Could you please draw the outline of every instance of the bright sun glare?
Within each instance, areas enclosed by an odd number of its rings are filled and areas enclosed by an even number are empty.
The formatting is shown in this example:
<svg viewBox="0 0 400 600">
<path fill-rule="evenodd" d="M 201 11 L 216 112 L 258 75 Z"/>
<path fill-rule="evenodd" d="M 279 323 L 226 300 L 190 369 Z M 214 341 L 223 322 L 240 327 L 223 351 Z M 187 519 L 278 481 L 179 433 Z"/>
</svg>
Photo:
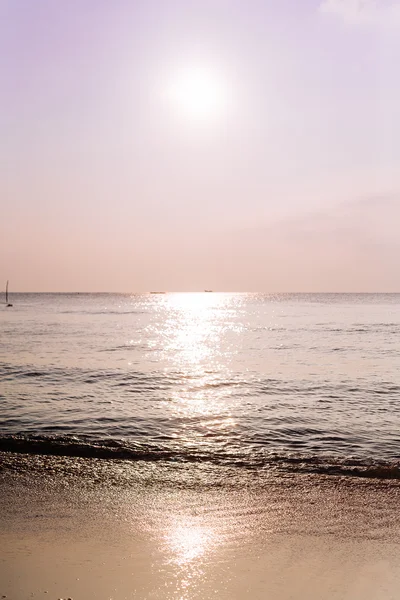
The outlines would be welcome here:
<svg viewBox="0 0 400 600">
<path fill-rule="evenodd" d="M 212 71 L 205 68 L 191 68 L 177 72 L 170 82 L 167 91 L 167 97 L 174 110 L 189 119 L 195 121 L 203 121 L 217 118 L 224 113 L 227 102 L 227 91 L 222 78 Z"/>
</svg>

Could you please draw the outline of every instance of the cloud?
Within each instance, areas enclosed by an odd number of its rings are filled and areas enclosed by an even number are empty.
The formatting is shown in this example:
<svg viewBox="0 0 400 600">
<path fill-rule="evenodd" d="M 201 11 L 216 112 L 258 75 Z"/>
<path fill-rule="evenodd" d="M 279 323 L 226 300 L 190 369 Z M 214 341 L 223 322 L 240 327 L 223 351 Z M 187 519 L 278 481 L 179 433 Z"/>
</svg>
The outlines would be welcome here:
<svg viewBox="0 0 400 600">
<path fill-rule="evenodd" d="M 361 26 L 376 26 L 384 28 L 391 28 L 400 26 L 400 0 L 324 0 L 319 7 L 320 12 L 340 18 L 346 25 Z"/>
<path fill-rule="evenodd" d="M 313 290 L 326 291 L 398 291 L 398 274 L 400 267 L 400 242 L 397 225 L 400 221 L 400 195 L 384 193 L 346 200 L 337 200 L 334 204 L 322 206 L 320 210 L 300 212 L 289 217 L 252 228 L 233 231 L 231 238 L 224 236 L 223 249 L 213 249 L 212 254 L 221 271 L 220 277 L 226 276 L 232 283 L 241 277 L 241 289 L 251 289 L 255 282 L 259 283 L 260 289 L 284 291 L 296 290 L 305 291 Z M 235 290 L 235 282 L 230 285 Z"/>
</svg>

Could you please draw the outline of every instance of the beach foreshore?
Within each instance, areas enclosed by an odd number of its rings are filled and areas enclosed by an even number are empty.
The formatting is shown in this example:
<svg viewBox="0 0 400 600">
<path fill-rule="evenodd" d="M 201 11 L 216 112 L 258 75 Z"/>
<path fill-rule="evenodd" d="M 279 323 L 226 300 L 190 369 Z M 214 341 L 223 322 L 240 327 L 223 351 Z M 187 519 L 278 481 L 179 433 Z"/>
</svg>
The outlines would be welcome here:
<svg viewBox="0 0 400 600">
<path fill-rule="evenodd" d="M 12 600 L 25 600 L 33 598 L 86 600 L 156 599 L 197 599 L 216 598 L 231 599 L 318 600 L 397 600 L 400 588 L 400 529 L 398 523 L 399 481 L 363 480 L 355 478 L 272 474 L 240 473 L 198 465 L 158 465 L 58 457 L 42 457 L 1 453 L 0 504 L 0 595 Z"/>
</svg>

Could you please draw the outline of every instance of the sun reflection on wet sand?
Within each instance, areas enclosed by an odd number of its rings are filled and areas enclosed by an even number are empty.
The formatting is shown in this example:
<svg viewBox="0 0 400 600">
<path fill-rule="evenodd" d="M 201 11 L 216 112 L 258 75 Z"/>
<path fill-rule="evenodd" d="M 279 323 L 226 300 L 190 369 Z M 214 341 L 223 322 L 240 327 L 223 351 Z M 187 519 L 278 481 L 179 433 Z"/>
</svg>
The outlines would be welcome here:
<svg viewBox="0 0 400 600">
<path fill-rule="evenodd" d="M 217 542 L 216 536 L 212 529 L 204 526 L 191 523 L 188 520 L 171 527 L 166 536 L 167 543 L 175 562 L 182 567 L 207 556 L 216 544 Z"/>
<path fill-rule="evenodd" d="M 170 563 L 178 569 L 176 572 L 176 589 L 178 593 L 176 597 L 180 600 L 185 600 L 191 598 L 193 592 L 201 582 L 205 575 L 206 565 L 210 560 L 212 553 L 221 545 L 222 539 L 219 539 L 215 530 L 200 523 L 195 523 L 189 519 L 182 519 L 172 524 L 166 534 L 166 548 L 170 558 Z"/>
</svg>

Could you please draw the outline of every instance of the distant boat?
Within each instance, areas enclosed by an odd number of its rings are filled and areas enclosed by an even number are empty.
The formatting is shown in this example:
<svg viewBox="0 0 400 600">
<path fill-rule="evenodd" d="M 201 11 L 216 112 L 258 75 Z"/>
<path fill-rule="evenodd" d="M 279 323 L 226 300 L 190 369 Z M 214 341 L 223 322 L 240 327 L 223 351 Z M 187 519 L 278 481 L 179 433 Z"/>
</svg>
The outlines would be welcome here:
<svg viewBox="0 0 400 600">
<path fill-rule="evenodd" d="M 204 292 L 208 293 L 212 293 L 213 291 L 214 290 L 205 289 Z"/>
<path fill-rule="evenodd" d="M 149 293 L 154 294 L 166 294 L 166 292 L 164 291 L 152 291 Z"/>
<path fill-rule="evenodd" d="M 9 302 L 8 290 L 9 282 L 7 279 L 6 288 L 6 307 L 10 307 L 14 306 L 10 303 Z"/>
</svg>

